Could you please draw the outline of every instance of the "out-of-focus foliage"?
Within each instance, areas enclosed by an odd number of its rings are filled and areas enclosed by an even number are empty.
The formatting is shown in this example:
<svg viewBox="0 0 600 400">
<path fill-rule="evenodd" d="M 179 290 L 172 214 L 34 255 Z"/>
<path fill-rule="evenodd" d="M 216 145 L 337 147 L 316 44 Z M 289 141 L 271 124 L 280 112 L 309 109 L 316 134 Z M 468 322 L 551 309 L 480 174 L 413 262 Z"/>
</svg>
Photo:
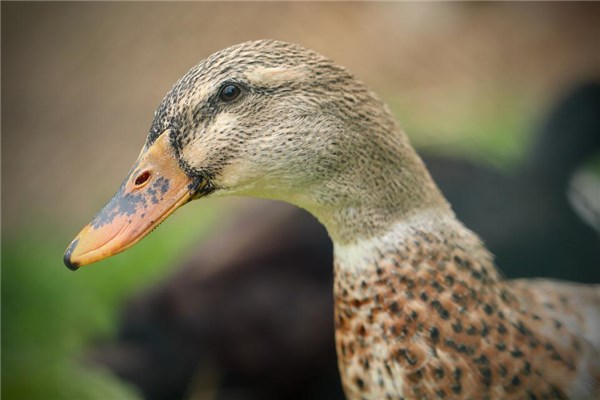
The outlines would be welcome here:
<svg viewBox="0 0 600 400">
<path fill-rule="evenodd" d="M 499 93 L 493 106 L 488 103 L 472 104 L 468 111 L 462 110 L 458 112 L 451 107 L 443 113 L 428 117 L 423 109 L 414 106 L 408 97 L 393 97 L 389 102 L 417 149 L 426 150 L 432 153 L 437 153 L 466 158 L 504 170 L 509 170 L 522 160 L 530 144 L 538 117 L 532 107 L 532 101 L 516 94 L 518 90 L 514 92 Z"/>
<path fill-rule="evenodd" d="M 60 260 L 66 245 L 56 233 L 58 228 L 41 221 L 39 225 L 25 227 L 20 233 L 4 237 L 2 245 L 2 398 L 14 400 L 71 399 L 92 400 L 121 399 L 125 400 L 138 398 L 136 392 L 109 374 L 85 364 L 84 355 L 86 347 L 96 339 L 112 334 L 118 306 L 136 288 L 153 283 L 167 272 L 166 268 L 210 226 L 215 216 L 215 208 L 208 202 L 199 206 L 190 206 L 180 211 L 137 247 L 97 265 L 74 272 L 67 270 Z"/>
</svg>

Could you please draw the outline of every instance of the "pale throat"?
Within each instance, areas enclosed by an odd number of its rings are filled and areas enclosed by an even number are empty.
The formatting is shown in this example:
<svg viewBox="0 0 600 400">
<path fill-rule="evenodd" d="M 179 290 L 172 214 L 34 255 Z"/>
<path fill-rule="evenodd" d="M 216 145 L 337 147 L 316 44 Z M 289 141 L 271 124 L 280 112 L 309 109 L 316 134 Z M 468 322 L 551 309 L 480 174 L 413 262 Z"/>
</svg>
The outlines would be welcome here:
<svg viewBox="0 0 600 400">
<path fill-rule="evenodd" d="M 424 209 L 409 217 L 392 223 L 386 231 L 376 236 L 364 237 L 348 243 L 334 242 L 334 255 L 336 267 L 352 274 L 360 275 L 371 272 L 372 266 L 382 259 L 384 254 L 397 251 L 398 246 L 404 243 L 410 243 L 421 235 L 426 234 L 432 234 L 436 236 L 441 236 L 450 231 L 457 232 L 461 236 L 468 236 L 467 241 L 472 239 L 470 231 L 466 230 L 462 224 L 456 219 L 452 213 L 440 208 Z"/>
</svg>

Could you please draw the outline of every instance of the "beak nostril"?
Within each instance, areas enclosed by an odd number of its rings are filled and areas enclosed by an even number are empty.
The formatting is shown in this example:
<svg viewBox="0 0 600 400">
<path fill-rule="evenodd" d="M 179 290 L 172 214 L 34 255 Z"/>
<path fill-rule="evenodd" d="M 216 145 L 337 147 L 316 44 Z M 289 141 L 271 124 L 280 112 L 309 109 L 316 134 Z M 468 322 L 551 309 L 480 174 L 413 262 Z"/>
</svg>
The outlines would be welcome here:
<svg viewBox="0 0 600 400">
<path fill-rule="evenodd" d="M 134 183 L 136 187 L 137 186 L 140 186 L 147 182 L 151 175 L 149 171 L 144 171 L 136 178 Z"/>
</svg>

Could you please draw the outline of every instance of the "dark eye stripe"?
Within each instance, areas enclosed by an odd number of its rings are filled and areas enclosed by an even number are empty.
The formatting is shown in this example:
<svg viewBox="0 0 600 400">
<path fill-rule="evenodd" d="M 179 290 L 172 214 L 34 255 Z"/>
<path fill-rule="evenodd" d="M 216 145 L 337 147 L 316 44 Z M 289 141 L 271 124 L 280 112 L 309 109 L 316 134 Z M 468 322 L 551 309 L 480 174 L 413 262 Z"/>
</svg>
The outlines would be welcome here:
<svg viewBox="0 0 600 400">
<path fill-rule="evenodd" d="M 241 89 L 236 85 L 232 84 L 226 84 L 221 90 L 219 96 L 220 100 L 224 101 L 225 102 L 230 102 L 238 98 L 241 93 Z"/>
</svg>

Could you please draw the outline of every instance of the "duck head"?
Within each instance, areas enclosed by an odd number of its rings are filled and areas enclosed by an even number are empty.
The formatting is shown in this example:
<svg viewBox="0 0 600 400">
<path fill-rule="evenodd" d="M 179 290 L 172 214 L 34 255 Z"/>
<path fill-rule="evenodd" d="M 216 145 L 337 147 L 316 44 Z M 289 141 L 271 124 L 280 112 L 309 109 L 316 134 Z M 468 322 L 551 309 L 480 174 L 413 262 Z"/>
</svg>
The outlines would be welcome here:
<svg viewBox="0 0 600 400">
<path fill-rule="evenodd" d="M 360 216 L 362 199 L 371 204 L 387 199 L 365 198 L 381 192 L 370 188 L 385 186 L 408 187 L 415 174 L 405 174 L 415 168 L 404 168 L 407 164 L 419 162 L 386 106 L 372 92 L 345 69 L 317 53 L 292 44 L 270 40 L 243 43 L 217 52 L 194 67 L 174 85 L 157 110 L 145 145 L 129 174 L 114 197 L 79 234 L 67 249 L 64 262 L 71 269 L 103 259 L 131 247 L 179 207 L 191 200 L 206 196 L 244 195 L 285 200 L 308 209 L 328 226 L 334 224 L 332 214 L 346 213 L 345 220 Z"/>
</svg>

